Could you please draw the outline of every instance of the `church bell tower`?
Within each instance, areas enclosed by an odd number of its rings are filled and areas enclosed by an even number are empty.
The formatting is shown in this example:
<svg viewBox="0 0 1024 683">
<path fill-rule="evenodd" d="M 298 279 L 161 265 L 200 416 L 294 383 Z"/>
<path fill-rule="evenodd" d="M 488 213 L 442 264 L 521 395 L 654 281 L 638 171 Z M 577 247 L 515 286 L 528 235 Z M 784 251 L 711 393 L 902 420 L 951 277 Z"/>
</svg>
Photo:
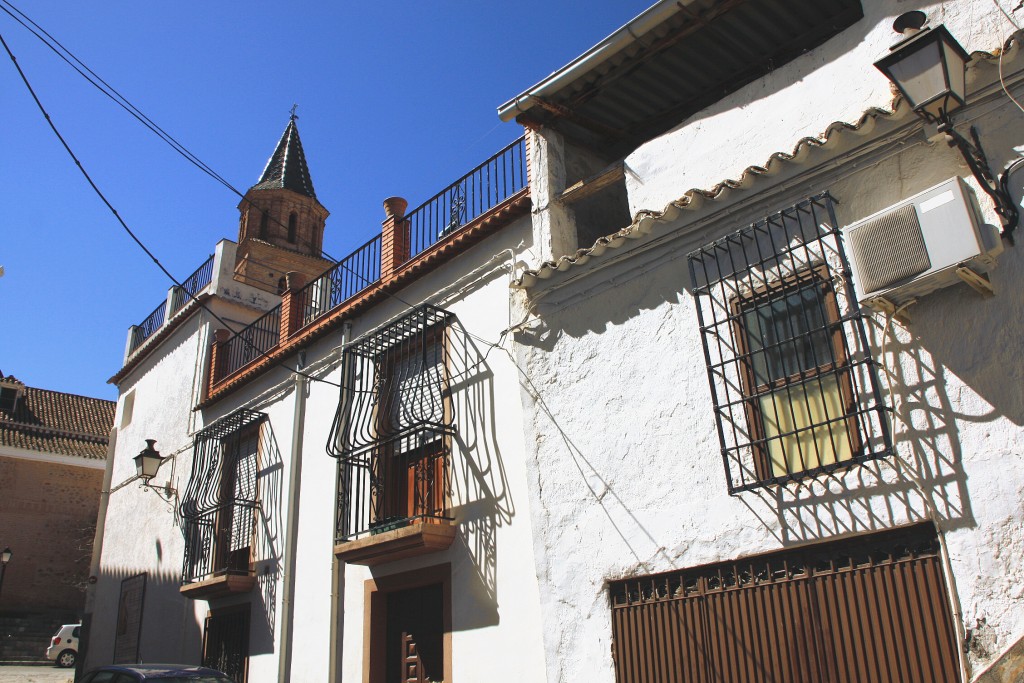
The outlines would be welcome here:
<svg viewBox="0 0 1024 683">
<path fill-rule="evenodd" d="M 294 111 L 287 126 L 258 183 L 249 189 L 239 204 L 240 220 L 235 269 L 235 279 L 272 293 L 280 294 L 284 289 L 286 272 L 295 271 L 303 274 L 307 281 L 317 277 L 332 266 L 333 262 L 321 257 L 325 221 L 329 213 L 317 200 L 299 136 Z"/>
</svg>

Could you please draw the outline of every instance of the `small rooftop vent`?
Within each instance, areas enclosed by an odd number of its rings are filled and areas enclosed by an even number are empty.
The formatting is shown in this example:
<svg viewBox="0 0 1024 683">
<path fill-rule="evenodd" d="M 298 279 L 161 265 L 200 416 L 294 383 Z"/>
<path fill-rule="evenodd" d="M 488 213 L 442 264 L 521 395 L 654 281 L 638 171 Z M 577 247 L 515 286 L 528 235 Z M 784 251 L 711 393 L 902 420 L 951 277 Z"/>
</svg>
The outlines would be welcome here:
<svg viewBox="0 0 1024 683">
<path fill-rule="evenodd" d="M 882 309 L 890 309 L 962 280 L 979 290 L 992 291 L 982 274 L 995 266 L 995 258 L 1003 249 L 996 227 L 980 223 L 969 188 L 959 176 L 946 181 L 846 227 L 844 234 L 861 302 Z"/>
</svg>

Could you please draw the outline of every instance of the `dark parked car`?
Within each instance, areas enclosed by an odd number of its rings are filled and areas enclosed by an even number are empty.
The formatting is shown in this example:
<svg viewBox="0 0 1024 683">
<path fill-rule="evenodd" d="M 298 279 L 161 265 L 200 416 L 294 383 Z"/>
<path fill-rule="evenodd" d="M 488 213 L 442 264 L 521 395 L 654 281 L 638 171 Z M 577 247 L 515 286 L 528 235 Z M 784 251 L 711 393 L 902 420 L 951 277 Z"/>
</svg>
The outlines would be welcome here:
<svg viewBox="0 0 1024 683">
<path fill-rule="evenodd" d="M 190 665 L 168 664 L 136 664 L 134 665 L 111 665 L 95 668 L 85 675 L 80 683 L 136 683 L 142 681 L 159 681 L 163 683 L 233 683 L 228 676 L 218 671 L 204 667 Z"/>
</svg>

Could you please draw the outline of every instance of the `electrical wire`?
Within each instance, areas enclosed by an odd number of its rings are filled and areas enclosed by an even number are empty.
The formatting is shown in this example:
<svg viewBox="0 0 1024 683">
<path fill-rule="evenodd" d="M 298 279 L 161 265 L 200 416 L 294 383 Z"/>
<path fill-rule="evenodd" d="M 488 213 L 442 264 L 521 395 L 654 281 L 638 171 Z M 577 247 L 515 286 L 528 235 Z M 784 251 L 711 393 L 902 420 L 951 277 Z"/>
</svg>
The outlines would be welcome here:
<svg viewBox="0 0 1024 683">
<path fill-rule="evenodd" d="M 230 325 L 210 309 L 193 294 L 182 287 L 181 283 L 176 279 L 132 230 L 96 184 L 57 127 L 43 105 L 2 34 L 0 34 L 0 42 L 10 58 L 29 93 L 51 129 L 90 186 L 103 203 L 108 208 L 122 228 L 163 273 L 193 301 L 215 319 L 230 330 Z M 311 378 L 297 369 L 288 367 L 279 361 L 273 361 L 279 366 L 302 376 L 324 382 L 340 388 L 340 385 L 326 380 Z M 236 335 L 244 343 L 263 357 L 273 360 L 271 356 L 254 345 L 242 336 Z"/>
<path fill-rule="evenodd" d="M 31 33 L 90 84 L 128 113 L 190 163 L 243 200 L 248 206 L 253 205 L 242 192 L 146 115 L 47 31 L 8 0 L 0 0 L 0 9 Z M 285 223 L 276 217 L 267 215 L 279 227 L 286 228 Z M 321 248 L 321 256 L 332 261 L 338 261 Z"/>
<path fill-rule="evenodd" d="M 1004 92 L 1011 101 L 1024 113 L 1024 107 L 1010 92 L 1005 82 L 1003 70 L 1003 61 L 1004 55 L 1013 36 L 1003 41 L 998 60 L 998 73 L 1001 87 Z M 1021 27 L 1007 11 L 1002 6 L 998 0 L 992 0 L 993 3 L 1000 12 L 1017 31 L 1022 31 Z M 1014 9 L 1020 9 L 1021 5 Z"/>
</svg>

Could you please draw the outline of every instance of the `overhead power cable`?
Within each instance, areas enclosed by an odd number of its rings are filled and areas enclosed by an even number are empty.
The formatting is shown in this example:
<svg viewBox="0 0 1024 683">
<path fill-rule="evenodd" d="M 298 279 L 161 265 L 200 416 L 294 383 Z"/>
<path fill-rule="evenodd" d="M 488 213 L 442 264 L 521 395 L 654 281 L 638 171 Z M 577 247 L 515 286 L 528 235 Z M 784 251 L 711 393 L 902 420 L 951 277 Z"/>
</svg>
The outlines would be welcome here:
<svg viewBox="0 0 1024 683">
<path fill-rule="evenodd" d="M 159 138 L 190 163 L 236 195 L 244 200 L 246 195 L 233 185 L 168 132 L 147 116 L 121 93 L 87 65 L 52 35 L 8 0 L 0 0 L 0 9 L 31 33 L 90 84 L 114 102 Z M 268 217 L 281 227 L 287 227 L 282 221 L 272 216 Z M 321 249 L 322 256 L 332 261 L 337 260 Z"/>
<path fill-rule="evenodd" d="M 90 186 L 129 236 L 170 280 L 216 320 L 230 330 L 230 325 L 198 299 L 194 294 L 183 288 L 181 284 L 164 266 L 152 252 L 131 229 L 103 193 L 86 170 L 52 120 L 36 93 L 2 34 L 0 32 L 0 43 L 8 55 L 36 105 L 46 120 L 49 126 Z M 324 379 L 311 376 L 288 366 L 279 361 L 274 361 L 271 356 L 254 345 L 242 335 L 235 335 L 262 357 L 269 359 L 277 365 L 308 379 L 341 388 L 341 385 Z"/>
</svg>

